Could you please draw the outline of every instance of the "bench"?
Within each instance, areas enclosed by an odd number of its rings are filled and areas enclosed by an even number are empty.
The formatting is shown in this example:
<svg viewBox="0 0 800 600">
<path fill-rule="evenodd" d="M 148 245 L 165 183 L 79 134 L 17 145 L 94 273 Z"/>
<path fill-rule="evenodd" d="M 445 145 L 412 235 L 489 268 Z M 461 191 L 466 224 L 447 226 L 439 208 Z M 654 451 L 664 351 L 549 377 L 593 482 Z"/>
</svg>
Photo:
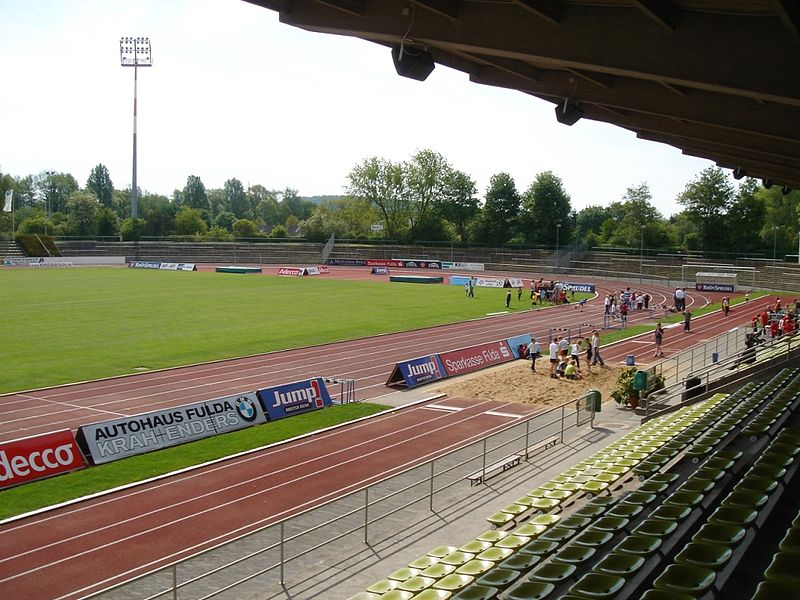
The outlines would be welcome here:
<svg viewBox="0 0 800 600">
<path fill-rule="evenodd" d="M 519 464 L 524 459 L 526 460 L 539 451 L 547 449 L 556 445 L 560 440 L 560 436 L 552 436 L 541 441 L 519 452 L 511 454 L 500 460 L 470 474 L 466 477 L 470 482 L 471 486 L 478 485 L 491 478 Z"/>
</svg>

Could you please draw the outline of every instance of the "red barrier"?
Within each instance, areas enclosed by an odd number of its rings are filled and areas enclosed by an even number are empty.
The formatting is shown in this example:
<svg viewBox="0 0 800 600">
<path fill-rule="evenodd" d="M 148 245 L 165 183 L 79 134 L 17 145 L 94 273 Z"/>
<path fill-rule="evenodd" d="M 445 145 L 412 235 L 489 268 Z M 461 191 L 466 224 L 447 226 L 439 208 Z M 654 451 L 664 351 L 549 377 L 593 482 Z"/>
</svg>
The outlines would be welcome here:
<svg viewBox="0 0 800 600">
<path fill-rule="evenodd" d="M 478 345 L 440 354 L 441 361 L 448 376 L 460 375 L 499 364 L 514 360 L 514 354 L 505 340 Z"/>
<path fill-rule="evenodd" d="M 84 467 L 86 464 L 70 430 L 64 430 L 36 436 L 4 442 L 0 446 L 0 488 L 8 487 Z"/>
</svg>

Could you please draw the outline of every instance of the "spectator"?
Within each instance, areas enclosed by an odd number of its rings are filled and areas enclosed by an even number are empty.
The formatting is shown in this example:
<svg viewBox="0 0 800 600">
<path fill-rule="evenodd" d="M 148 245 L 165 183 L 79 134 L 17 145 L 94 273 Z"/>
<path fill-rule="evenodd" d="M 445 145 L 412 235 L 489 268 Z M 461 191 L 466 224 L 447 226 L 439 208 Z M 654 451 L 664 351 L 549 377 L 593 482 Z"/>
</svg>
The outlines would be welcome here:
<svg viewBox="0 0 800 600">
<path fill-rule="evenodd" d="M 605 366 L 604 362 L 600 354 L 600 342 L 599 333 L 594 329 L 592 336 L 591 344 L 592 352 L 592 360 L 591 364 L 594 365 L 599 363 L 601 367 Z"/>
<path fill-rule="evenodd" d="M 730 310 L 730 301 L 728 297 L 724 297 L 722 300 L 722 310 L 725 317 L 727 317 Z"/>
<path fill-rule="evenodd" d="M 520 360 L 521 359 L 526 359 L 529 357 L 528 352 L 528 346 L 524 344 L 520 344 L 518 348 L 518 352 Z"/>
<path fill-rule="evenodd" d="M 576 380 L 580 378 L 579 372 L 575 362 L 575 360 L 570 360 L 567 364 L 565 368 L 565 375 L 566 379 Z"/>
<path fill-rule="evenodd" d="M 621 325 L 622 329 L 627 329 L 628 304 L 623 302 L 620 306 L 620 315 Z"/>
<path fill-rule="evenodd" d="M 551 378 L 557 378 L 556 372 L 556 368 L 558 361 L 558 337 L 554 337 L 549 346 L 550 373 Z"/>
<path fill-rule="evenodd" d="M 564 337 L 560 337 L 558 342 L 559 348 L 559 358 L 566 358 L 570 348 L 569 341 Z"/>
<path fill-rule="evenodd" d="M 566 369 L 568 365 L 567 360 L 564 358 L 557 363 L 556 369 L 556 373 L 555 378 L 559 378 L 565 376 Z"/>
<path fill-rule="evenodd" d="M 684 327 L 683 332 L 686 333 L 690 333 L 691 312 L 687 309 L 686 308 L 683 312 L 684 318 Z"/>
<path fill-rule="evenodd" d="M 576 341 L 572 343 L 570 347 L 571 351 L 571 360 L 575 361 L 578 368 L 580 368 L 580 348 L 579 343 L 576 339 Z"/>
<path fill-rule="evenodd" d="M 531 368 L 532 372 L 536 373 L 536 361 L 541 354 L 541 347 L 536 338 L 532 337 L 532 339 L 528 347 L 528 354 L 531 360 Z"/>
<path fill-rule="evenodd" d="M 591 373 L 591 369 L 593 353 L 592 344 L 589 338 L 584 338 L 584 344 L 586 348 L 586 362 L 587 370 Z"/>
<path fill-rule="evenodd" d="M 660 322 L 658 322 L 655 329 L 654 334 L 654 339 L 655 347 L 653 356 L 656 357 L 658 356 L 663 357 L 664 355 L 662 348 L 663 334 L 663 330 L 662 326 Z"/>
<path fill-rule="evenodd" d="M 511 299 L 512 295 L 511 292 L 511 288 L 509 287 L 506 292 L 506 296 L 505 303 L 506 308 L 510 308 Z"/>
</svg>

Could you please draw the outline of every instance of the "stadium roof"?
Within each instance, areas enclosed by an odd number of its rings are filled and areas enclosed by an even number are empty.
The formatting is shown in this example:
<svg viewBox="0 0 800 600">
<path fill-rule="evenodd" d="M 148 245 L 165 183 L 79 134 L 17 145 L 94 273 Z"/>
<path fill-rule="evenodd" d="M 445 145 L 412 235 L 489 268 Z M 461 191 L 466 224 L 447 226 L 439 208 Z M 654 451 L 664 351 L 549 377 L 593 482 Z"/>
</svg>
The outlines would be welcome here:
<svg viewBox="0 0 800 600">
<path fill-rule="evenodd" d="M 581 117 L 611 123 L 635 132 L 639 138 L 671 144 L 687 154 L 712 160 L 720 166 L 782 186 L 800 189 L 800 0 L 246 0 L 254 4 L 280 12 L 280 21 L 311 31 L 353 36 L 395 48 L 395 63 L 402 43 L 403 69 L 424 80 L 426 59 L 466 72 L 473 82 L 518 90 L 554 104 L 562 122 Z M 393 67 L 387 52 L 387 68 Z"/>
</svg>

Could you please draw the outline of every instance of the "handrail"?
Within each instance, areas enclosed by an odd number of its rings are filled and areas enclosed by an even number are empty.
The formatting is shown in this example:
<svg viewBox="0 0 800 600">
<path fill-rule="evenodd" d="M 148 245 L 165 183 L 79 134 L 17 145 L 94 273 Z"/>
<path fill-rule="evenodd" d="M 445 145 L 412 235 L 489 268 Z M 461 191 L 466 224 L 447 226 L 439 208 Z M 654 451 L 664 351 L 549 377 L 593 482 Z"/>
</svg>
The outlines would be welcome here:
<svg viewBox="0 0 800 600">
<path fill-rule="evenodd" d="M 486 456 L 498 454 L 513 445 L 526 449 L 535 442 L 538 433 L 547 432 L 542 438 L 559 433 L 563 442 L 564 432 L 594 421 L 594 391 L 536 414 L 521 418 L 503 429 L 425 462 L 409 467 L 401 472 L 355 490 L 343 496 L 258 529 L 93 594 L 86 598 L 98 598 L 146 581 L 166 572 L 171 573 L 171 584 L 147 595 L 136 595 L 151 600 L 169 595 L 176 597 L 179 590 L 201 581 L 208 587 L 207 578 L 268 552 L 280 550 L 280 559 L 244 576 L 200 597 L 205 600 L 270 571 L 280 569 L 280 584 L 285 584 L 285 565 L 344 537 L 363 531 L 363 542 L 368 543 L 371 526 L 427 498 L 430 512 L 434 510 L 434 496 L 461 484 L 467 498 L 481 489 L 464 485 L 464 477 L 475 469 L 474 462 L 480 460 L 486 465 Z M 215 567 L 204 567 L 204 572 L 182 581 L 178 581 L 178 569 L 195 560 L 211 562 L 210 555 L 269 532 L 279 529 L 278 539 Z M 334 512 L 335 516 L 287 537 L 285 525 L 296 519 L 322 513 L 321 511 Z M 323 540 L 286 557 L 286 545 L 328 528 L 334 530 Z M 380 514 L 372 512 L 380 503 L 389 502 L 402 496 L 403 502 Z M 363 521 L 340 530 L 333 526 L 364 512 Z M 380 497 L 372 498 L 370 492 L 392 483 L 398 483 L 397 489 L 387 490 Z M 429 491 L 408 497 L 409 493 L 421 485 Z M 415 470 L 426 475 L 405 481 Z M 337 502 L 344 507 L 336 512 Z M 403 530 L 408 524 L 403 523 L 398 526 Z M 486 444 L 489 439 L 494 444 L 490 447 Z M 436 486 L 437 477 L 441 484 Z M 363 495 L 363 501 L 357 499 Z"/>
</svg>

